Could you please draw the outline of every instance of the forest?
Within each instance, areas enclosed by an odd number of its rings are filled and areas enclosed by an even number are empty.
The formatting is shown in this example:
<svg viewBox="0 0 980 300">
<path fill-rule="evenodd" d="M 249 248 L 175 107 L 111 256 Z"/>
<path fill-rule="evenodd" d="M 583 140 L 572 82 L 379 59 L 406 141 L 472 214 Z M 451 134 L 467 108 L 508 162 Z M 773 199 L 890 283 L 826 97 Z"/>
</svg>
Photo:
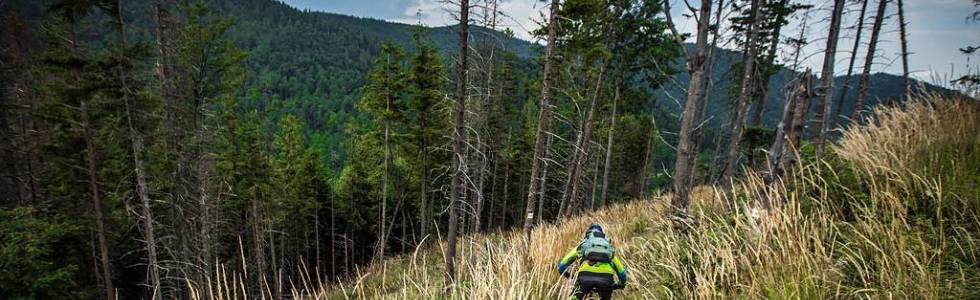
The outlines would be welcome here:
<svg viewBox="0 0 980 300">
<path fill-rule="evenodd" d="M 549 0 L 533 42 L 517 38 L 497 0 L 449 0 L 440 2 L 458 23 L 436 28 L 297 9 L 276 0 L 13 0 L 0 2 L 0 299 L 563 298 L 560 288 L 530 287 L 502 279 L 484 279 L 473 271 L 494 252 L 519 253 L 519 264 L 553 267 L 550 236 L 570 236 L 565 226 L 581 228 L 591 217 L 615 224 L 611 228 L 702 254 L 677 258 L 680 275 L 650 275 L 674 297 L 770 298 L 915 297 L 903 284 L 919 282 L 923 298 L 941 298 L 940 282 L 950 286 L 948 297 L 978 296 L 967 287 L 979 283 L 980 135 L 971 116 L 980 117 L 977 75 L 929 83 L 910 75 L 903 0 Z M 731 281 L 705 283 L 694 279 L 709 272 L 694 266 L 709 259 L 702 236 L 730 242 L 727 252 L 753 242 L 717 228 L 743 228 L 749 206 L 787 219 L 772 221 L 773 229 L 815 223 L 814 239 L 860 235 L 867 231 L 835 232 L 874 219 L 867 232 L 911 228 L 895 236 L 921 247 L 893 253 L 936 253 L 921 271 L 936 276 L 921 279 L 915 273 L 879 281 L 865 277 L 875 269 L 910 269 L 900 262 L 841 271 L 841 277 L 825 281 L 862 282 L 873 287 L 838 284 L 853 295 L 828 294 L 830 288 L 798 277 L 798 286 L 771 288 L 765 280 L 740 285 L 767 289 L 744 291 Z M 903 171 L 879 172 L 890 160 L 860 168 L 885 141 L 904 139 L 935 147 L 910 154 L 907 178 L 926 178 L 891 189 Z M 874 136 L 891 128 L 915 128 L 913 113 L 952 106 L 963 126 L 935 135 L 936 140 L 915 140 L 917 132 Z M 393 261 L 424 253 L 423 263 L 437 271 L 399 264 L 413 278 L 389 288 L 388 275 L 376 275 Z M 635 258 L 663 259 L 661 249 L 627 244 Z M 548 283 L 541 271 L 484 271 Z M 883 61 L 900 62 L 904 73 L 879 73 Z M 900 43 L 896 57 L 884 57 L 879 43 Z M 717 214 L 706 215 L 704 198 L 715 202 Z M 694 32 L 679 32 L 680 22 L 694 21 Z M 635 299 L 665 296 L 634 289 Z M 897 294 L 863 294 L 866 289 L 896 291 Z M 671 236 L 643 236 L 646 227 Z M 847 257 L 868 258 L 863 247 Z M 820 70 L 810 70 L 808 61 L 821 61 Z M 898 42 L 881 37 L 897 30 Z M 671 6 L 687 5 L 680 16 Z"/>
</svg>

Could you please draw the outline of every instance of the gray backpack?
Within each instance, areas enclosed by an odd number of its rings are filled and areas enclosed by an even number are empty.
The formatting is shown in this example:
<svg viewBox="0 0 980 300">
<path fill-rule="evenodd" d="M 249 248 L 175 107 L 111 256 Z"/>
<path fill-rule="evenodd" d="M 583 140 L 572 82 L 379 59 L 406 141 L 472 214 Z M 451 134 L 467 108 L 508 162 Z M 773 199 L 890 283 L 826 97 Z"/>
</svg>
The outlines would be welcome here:
<svg viewBox="0 0 980 300">
<path fill-rule="evenodd" d="M 608 239 L 602 234 L 589 234 L 587 238 L 579 245 L 579 253 L 583 259 L 595 262 L 606 263 L 611 263 L 615 250 Z"/>
</svg>

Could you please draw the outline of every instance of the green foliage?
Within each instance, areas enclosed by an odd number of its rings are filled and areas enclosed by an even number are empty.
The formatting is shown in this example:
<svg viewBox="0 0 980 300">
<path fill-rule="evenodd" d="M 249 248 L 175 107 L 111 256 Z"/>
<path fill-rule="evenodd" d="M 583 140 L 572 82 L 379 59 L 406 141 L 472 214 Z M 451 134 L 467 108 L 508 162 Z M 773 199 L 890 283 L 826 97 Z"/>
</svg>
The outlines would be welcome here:
<svg viewBox="0 0 980 300">
<path fill-rule="evenodd" d="M 73 242 L 70 237 L 80 234 L 79 226 L 40 216 L 39 212 L 30 207 L 0 208 L 0 269 L 4 270 L 0 275 L 0 299 L 77 299 L 91 297 L 81 290 L 77 278 L 80 267 L 70 261 L 66 255 L 72 252 L 66 248 Z"/>
<path fill-rule="evenodd" d="M 742 152 L 746 165 L 753 168 L 757 168 L 763 166 L 766 162 L 766 153 L 775 139 L 776 130 L 760 126 L 748 126 L 745 131 L 739 152 Z"/>
<path fill-rule="evenodd" d="M 312 202 L 314 194 L 315 164 L 317 160 L 314 153 L 309 150 L 302 134 L 302 125 L 297 117 L 289 115 L 280 120 L 278 133 L 273 141 L 273 148 L 276 153 L 272 158 L 272 183 L 278 190 L 278 204 L 284 208 L 279 211 L 285 215 L 281 216 L 287 220 L 292 216 L 311 216 L 317 203 Z"/>
<path fill-rule="evenodd" d="M 211 105 L 212 101 L 223 100 L 218 98 L 237 96 L 240 88 L 245 79 L 245 69 L 241 66 L 247 55 L 235 45 L 226 34 L 235 23 L 234 19 L 222 18 L 214 13 L 203 3 L 199 2 L 188 7 L 186 24 L 179 34 L 177 54 L 177 64 L 184 67 L 180 78 L 185 81 L 177 85 L 181 87 L 182 96 L 196 107 Z"/>
<path fill-rule="evenodd" d="M 400 47 L 389 44 L 384 44 L 372 70 L 368 75 L 368 80 L 363 89 L 363 96 L 358 104 L 359 110 L 371 116 L 376 126 L 381 127 L 393 122 L 401 123 L 405 121 L 402 105 L 406 87 L 404 64 L 404 55 Z"/>
</svg>

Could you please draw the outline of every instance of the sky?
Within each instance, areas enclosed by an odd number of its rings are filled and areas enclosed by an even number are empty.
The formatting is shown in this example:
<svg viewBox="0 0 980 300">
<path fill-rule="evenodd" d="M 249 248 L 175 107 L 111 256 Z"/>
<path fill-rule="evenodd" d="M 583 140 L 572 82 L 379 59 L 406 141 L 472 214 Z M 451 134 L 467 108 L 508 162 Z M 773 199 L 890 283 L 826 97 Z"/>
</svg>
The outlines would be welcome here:
<svg viewBox="0 0 980 300">
<path fill-rule="evenodd" d="M 958 49 L 971 45 L 980 47 L 980 23 L 967 20 L 969 14 L 980 9 L 974 5 L 972 0 L 904 0 L 908 33 L 909 67 L 913 77 L 932 83 L 941 84 L 968 72 L 980 73 L 980 55 L 969 57 L 962 55 Z M 453 9 L 442 0 L 280 0 L 285 3 L 297 8 L 379 19 L 410 24 L 423 24 L 429 26 L 446 26 L 457 22 L 447 9 Z M 809 25 L 803 36 L 812 43 L 800 51 L 799 69 L 810 68 L 820 71 L 829 23 L 829 13 L 833 1 L 823 0 L 798 0 L 796 1 L 815 5 L 805 20 Z M 499 10 L 506 15 L 500 27 L 512 29 L 518 37 L 528 40 L 533 40 L 530 32 L 539 27 L 538 23 L 545 19 L 548 1 L 538 0 L 500 0 Z M 897 10 L 892 0 L 887 11 L 878 52 L 873 71 L 901 74 L 900 49 Z M 845 29 L 839 44 L 836 73 L 841 76 L 845 73 L 853 42 L 854 28 L 857 23 L 859 5 L 851 4 L 846 11 L 842 25 Z M 673 14 L 680 32 L 693 33 L 696 28 L 694 20 L 683 15 L 691 15 L 683 0 L 671 0 Z M 782 33 L 799 37 L 804 16 L 798 15 Z M 782 47 L 780 59 L 783 63 L 792 64 L 797 51 L 788 47 Z M 863 43 L 854 72 L 859 72 L 867 50 Z M 877 7 L 877 1 L 869 1 L 868 20 L 872 18 Z M 867 30 L 862 38 L 866 44 L 870 34 Z M 695 5 L 698 1 L 688 1 Z"/>
</svg>

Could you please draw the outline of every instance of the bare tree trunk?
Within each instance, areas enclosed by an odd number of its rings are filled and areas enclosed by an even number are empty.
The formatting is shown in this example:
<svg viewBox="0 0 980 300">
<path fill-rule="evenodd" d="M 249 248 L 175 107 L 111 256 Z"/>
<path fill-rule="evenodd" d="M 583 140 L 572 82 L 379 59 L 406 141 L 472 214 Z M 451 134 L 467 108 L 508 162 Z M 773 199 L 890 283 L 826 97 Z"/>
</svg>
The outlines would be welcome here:
<svg viewBox="0 0 980 300">
<path fill-rule="evenodd" d="M 736 106 L 735 117 L 733 121 L 731 135 L 726 156 L 725 167 L 721 177 L 721 181 L 724 186 L 731 186 L 731 181 L 738 167 L 738 162 L 741 156 L 740 147 L 741 140 L 744 132 L 746 112 L 752 93 L 752 85 L 754 81 L 754 76 L 755 61 L 758 49 L 755 45 L 757 40 L 760 20 L 759 8 L 761 0 L 752 0 L 752 23 L 751 23 L 746 44 L 747 51 L 746 51 L 742 82 L 740 86 L 740 92 Z"/>
<path fill-rule="evenodd" d="M 707 104 L 710 98 L 711 88 L 714 84 L 712 77 L 713 69 L 717 56 L 719 33 L 719 28 L 722 22 L 722 13 L 725 7 L 725 0 L 720 0 L 715 11 L 715 26 L 711 26 L 712 34 L 712 40 L 706 52 L 706 63 L 702 83 L 703 94 L 697 105 L 697 110 L 696 114 L 700 123 L 693 128 L 693 148 L 694 158 L 688 161 L 691 166 L 691 183 L 688 184 L 692 187 L 695 186 L 698 175 L 698 170 L 696 167 L 697 157 L 701 152 L 703 141 L 703 135 L 706 124 Z"/>
<path fill-rule="evenodd" d="M 548 135 L 545 148 L 545 156 L 541 159 L 545 160 L 542 169 L 540 188 L 538 192 L 537 210 L 536 221 L 535 219 L 536 224 L 540 224 L 542 222 L 544 211 L 544 205 L 547 200 L 548 180 L 548 173 L 550 166 L 549 162 L 551 155 L 551 149 L 553 141 L 553 135 L 549 134 Z"/>
<path fill-rule="evenodd" d="M 864 99 L 868 91 L 870 83 L 870 73 L 873 63 L 880 32 L 884 18 L 884 14 L 888 0 L 880 0 L 872 30 L 867 53 L 862 74 L 859 85 L 857 98 L 855 100 L 851 116 L 851 122 L 855 124 L 859 123 L 864 110 Z"/>
<path fill-rule="evenodd" d="M 524 231 L 526 243 L 530 244 L 530 235 L 531 229 L 534 223 L 535 210 L 538 193 L 542 181 L 540 177 L 545 150 L 546 134 L 548 130 L 550 83 L 550 77 L 553 61 L 554 50 L 556 41 L 559 12 L 559 0 L 552 0 L 550 6 L 550 11 L 548 35 L 544 61 L 544 65 L 541 88 L 541 95 L 539 101 L 539 112 L 536 133 L 536 138 L 534 152 L 532 158 L 532 165 L 525 212 Z"/>
<path fill-rule="evenodd" d="M 504 172 L 503 191 L 501 207 L 501 211 L 499 217 L 499 225 L 502 227 L 506 226 L 508 208 L 509 204 L 509 190 L 510 182 L 509 180 L 511 176 L 509 176 L 511 169 L 509 161 L 505 163 Z"/>
<path fill-rule="evenodd" d="M 471 227 L 470 232 L 475 233 L 479 232 L 481 229 L 481 221 L 484 203 L 486 199 L 484 193 L 484 188 L 486 176 L 486 167 L 487 161 L 486 156 L 490 151 L 485 151 L 481 160 L 481 169 L 477 181 L 477 185 L 475 189 L 476 195 L 473 209 L 474 213 L 471 220 Z"/>
<path fill-rule="evenodd" d="M 330 259 L 331 277 L 337 277 L 337 269 L 336 240 L 337 235 L 336 230 L 336 224 L 335 220 L 336 216 L 335 210 L 334 199 L 330 199 L 330 251 Z M 346 249 L 345 251 L 345 257 L 346 255 Z"/>
<path fill-rule="evenodd" d="M 673 179 L 673 189 L 674 193 L 671 203 L 675 214 L 686 215 L 686 210 L 689 203 L 689 194 L 691 189 L 693 162 L 697 153 L 693 153 L 694 143 L 692 137 L 693 128 L 700 120 L 696 120 L 698 103 L 704 96 L 704 85 L 702 81 L 706 80 L 705 67 L 705 50 L 709 33 L 710 19 L 712 0 L 702 0 L 699 12 L 697 37 L 693 56 L 688 56 L 687 69 L 691 77 L 688 88 L 687 96 L 681 118 L 681 126 Z"/>
<path fill-rule="evenodd" d="M 127 117 L 131 134 L 135 176 L 137 180 L 137 194 L 141 201 L 143 229 L 147 252 L 147 260 L 151 294 L 153 299 L 161 299 L 162 295 L 159 272 L 155 235 L 154 230 L 152 209 L 149 197 L 149 189 L 146 180 L 144 163 L 141 157 L 143 150 L 142 137 L 136 132 L 132 122 L 131 110 L 128 100 L 126 100 L 127 111 L 130 116 Z"/>
<path fill-rule="evenodd" d="M 198 217 L 200 245 L 200 251 L 198 254 L 198 261 L 201 265 L 199 267 L 204 270 L 202 282 L 211 277 L 212 268 L 210 267 L 211 259 L 211 252 L 213 240 L 211 236 L 211 226 L 210 205 L 208 197 L 209 171 L 209 159 L 207 154 L 202 154 L 197 164 L 198 187 L 198 203 L 200 211 Z M 203 125 L 198 129 L 197 138 L 197 145 L 202 145 L 205 143 L 204 130 Z"/>
<path fill-rule="evenodd" d="M 789 168 L 795 163 L 795 159 L 801 138 L 805 121 L 804 121 L 808 105 L 807 101 L 811 95 L 809 85 L 811 78 L 810 71 L 808 70 L 801 75 L 786 102 L 780 123 L 777 127 L 775 139 L 768 153 L 769 179 L 774 180 L 783 176 L 788 168 Z M 767 209 L 772 208 L 767 198 L 762 204 Z"/>
<path fill-rule="evenodd" d="M 776 128 L 775 138 L 769 150 L 767 159 L 769 178 L 773 178 L 781 176 L 783 167 L 780 163 L 782 160 L 783 151 L 787 137 L 787 131 L 792 125 L 795 108 L 799 102 L 794 91 L 794 94 L 786 99 L 781 118 Z M 763 202 L 763 206 L 769 208 L 768 200 Z"/>
<path fill-rule="evenodd" d="M 484 61 L 486 65 L 485 72 L 485 87 L 484 102 L 482 103 L 483 111 L 478 115 L 479 131 L 485 134 L 484 142 L 479 145 L 477 149 L 482 149 L 480 155 L 479 174 L 476 190 L 477 195 L 474 207 L 474 215 L 472 221 L 471 232 L 479 232 L 482 227 L 482 217 L 485 204 L 488 199 L 485 194 L 485 187 L 487 171 L 494 153 L 493 148 L 489 141 L 492 134 L 489 125 L 489 120 L 493 104 L 494 76 L 495 53 L 496 47 L 490 42 L 486 42 L 482 43 L 487 46 L 486 53 L 484 57 Z M 492 30 L 496 30 L 497 22 L 497 18 L 498 0 L 487 0 L 484 6 L 484 25 Z"/>
<path fill-rule="evenodd" d="M 487 230 L 491 230 L 494 225 L 495 215 L 494 217 L 495 210 L 499 196 L 498 196 L 497 192 L 499 176 L 499 167 L 500 157 L 495 156 L 493 163 L 491 174 L 489 197 L 489 206 L 487 209 L 488 213 L 486 225 Z"/>
<path fill-rule="evenodd" d="M 250 202 L 249 217 L 249 222 L 252 238 L 252 243 L 250 253 L 250 261 L 254 264 L 255 268 L 253 275 L 252 284 L 259 287 L 260 291 L 265 289 L 263 278 L 267 273 L 266 258 L 264 247 L 264 231 L 262 226 L 262 222 L 260 218 L 259 206 L 257 197 L 252 197 Z"/>
<path fill-rule="evenodd" d="M 810 134 L 812 143 L 816 146 L 816 153 L 817 157 L 821 157 L 824 151 L 825 145 L 825 140 L 830 127 L 831 113 L 831 106 L 833 95 L 834 69 L 840 30 L 840 26 L 845 0 L 834 0 L 834 4 L 828 38 L 824 54 L 823 65 L 821 73 L 821 81 L 820 94 L 817 99 L 817 107 L 814 116 L 815 121 Z"/>
<path fill-rule="evenodd" d="M 449 222 L 447 236 L 446 275 L 446 285 L 447 289 L 451 287 L 456 283 L 455 272 L 455 263 L 458 221 L 458 206 L 461 200 L 459 195 L 466 188 L 464 179 L 465 173 L 463 159 L 466 136 L 465 118 L 466 86 L 468 44 L 469 0 L 460 0 L 459 27 L 459 57 L 457 65 L 457 96 L 454 114 L 454 121 L 452 175 L 452 181 L 449 214 Z"/>
<path fill-rule="evenodd" d="M 105 227 L 105 220 L 102 209 L 102 199 L 99 191 L 96 162 L 96 152 L 94 140 L 94 134 L 89 116 L 90 111 L 86 100 L 82 100 L 80 107 L 82 119 L 82 125 L 85 138 L 85 153 L 87 166 L 86 169 L 96 226 L 97 248 L 99 253 L 100 269 L 106 299 L 116 299 L 112 278 L 112 272 Z"/>
<path fill-rule="evenodd" d="M 615 130 L 617 115 L 617 106 L 620 95 L 620 89 L 617 87 L 615 96 L 613 100 L 613 105 L 612 112 L 606 145 L 601 194 L 599 202 L 599 207 L 605 206 L 608 193 L 609 178 L 611 167 L 613 143 L 614 141 Z"/>
<path fill-rule="evenodd" d="M 386 116 L 383 123 L 384 131 L 384 149 L 382 183 L 382 188 L 381 211 L 379 215 L 379 231 L 378 240 L 375 246 L 374 255 L 371 260 L 376 263 L 384 258 L 387 239 L 387 230 L 386 232 L 387 216 L 388 188 L 389 183 L 390 145 L 390 124 L 389 117 Z M 391 115 L 391 91 L 385 92 L 385 113 Z M 391 56 L 389 52 L 386 57 L 386 64 L 391 64 Z"/>
<path fill-rule="evenodd" d="M 646 146 L 644 158 L 641 171 L 637 176 L 636 184 L 634 190 L 637 198 L 645 198 L 649 187 L 649 182 L 650 174 L 652 170 L 651 161 L 655 147 L 653 137 L 651 137 Z"/>
<path fill-rule="evenodd" d="M 315 269 L 317 274 L 317 278 L 320 278 L 319 271 L 322 267 L 321 258 L 321 252 L 320 245 L 321 237 L 319 229 L 320 227 L 319 219 L 320 213 L 320 207 L 318 204 L 314 209 L 313 215 L 314 219 L 314 245 Z M 319 196 L 319 187 L 317 193 L 317 199 Z"/>
<path fill-rule="evenodd" d="M 836 103 L 833 116 L 829 117 L 833 123 L 828 127 L 828 131 L 836 127 L 839 124 L 844 122 L 839 119 L 843 118 L 843 107 L 850 87 L 851 77 L 853 74 L 854 67 L 861 42 L 861 36 L 863 32 L 865 18 L 869 0 L 862 0 L 862 7 L 860 11 L 856 31 L 855 38 L 848 67 L 840 95 Z"/>
<path fill-rule="evenodd" d="M 599 184 L 598 178 L 600 162 L 599 156 L 595 156 L 594 160 L 594 164 L 592 180 L 592 188 L 590 200 L 590 204 L 589 209 L 594 211 L 595 205 L 597 195 L 597 191 Z M 595 151 L 597 154 L 600 147 L 598 143 L 592 143 L 596 149 Z"/>
<path fill-rule="evenodd" d="M 901 53 L 903 72 L 903 77 L 904 95 L 903 100 L 907 100 L 907 98 L 911 97 L 911 83 L 909 79 L 908 54 L 909 56 L 907 39 L 908 33 L 906 28 L 907 24 L 905 17 L 903 0 L 897 0 L 897 4 L 900 27 Z"/>
<path fill-rule="evenodd" d="M 573 156 L 573 160 L 569 166 L 569 179 L 566 185 L 568 187 L 563 195 L 559 212 L 559 216 L 567 216 L 578 210 L 580 206 L 579 196 L 581 185 L 581 179 L 585 165 L 589 158 L 590 153 L 589 148 L 590 148 L 593 125 L 598 103 L 598 99 L 601 93 L 601 88 L 604 82 L 604 77 L 606 70 L 606 62 L 603 62 L 600 66 L 593 95 L 581 133 L 577 137 L 575 150 L 578 154 Z"/>
<path fill-rule="evenodd" d="M 140 217 L 147 251 L 147 261 L 148 285 L 152 299 L 158 300 L 162 298 L 159 274 L 151 204 L 149 197 L 149 190 L 146 178 L 144 163 L 142 158 L 143 150 L 143 143 L 142 136 L 138 133 L 134 124 L 134 112 L 130 102 L 130 93 L 127 74 L 120 69 L 119 76 L 122 88 L 121 94 L 126 110 L 126 118 L 131 147 L 136 183 L 136 193 L 140 201 L 142 213 Z M 117 29 L 121 46 L 125 48 L 127 44 L 126 32 L 121 0 L 117 0 L 114 4 L 114 13 L 117 20 Z M 121 58 L 126 61 L 126 56 Z"/>
<path fill-rule="evenodd" d="M 421 239 L 425 240 L 428 235 L 428 224 L 431 220 L 430 215 L 431 208 L 429 207 L 428 190 L 429 173 L 428 156 L 428 142 L 424 141 L 420 148 L 421 171 L 422 173 L 421 179 L 420 202 L 420 207 L 419 218 Z M 423 123 L 422 128 L 426 128 Z"/>
<path fill-rule="evenodd" d="M 784 169 L 791 169 L 799 160 L 799 150 L 801 145 L 803 133 L 806 122 L 806 117 L 809 106 L 809 101 L 813 94 L 811 88 L 812 75 L 809 69 L 800 78 L 798 85 L 793 96 L 797 103 L 794 108 L 791 126 L 788 133 L 787 142 L 787 147 L 783 150 L 784 152 L 782 165 Z"/>
<path fill-rule="evenodd" d="M 386 231 L 387 219 L 388 185 L 389 175 L 389 158 L 390 154 L 388 121 L 385 121 L 384 138 L 385 145 L 383 163 L 382 188 L 381 211 L 378 217 L 379 225 L 378 240 L 375 245 L 375 249 L 372 261 L 376 263 L 377 262 L 384 258 L 387 239 Z"/>
</svg>

